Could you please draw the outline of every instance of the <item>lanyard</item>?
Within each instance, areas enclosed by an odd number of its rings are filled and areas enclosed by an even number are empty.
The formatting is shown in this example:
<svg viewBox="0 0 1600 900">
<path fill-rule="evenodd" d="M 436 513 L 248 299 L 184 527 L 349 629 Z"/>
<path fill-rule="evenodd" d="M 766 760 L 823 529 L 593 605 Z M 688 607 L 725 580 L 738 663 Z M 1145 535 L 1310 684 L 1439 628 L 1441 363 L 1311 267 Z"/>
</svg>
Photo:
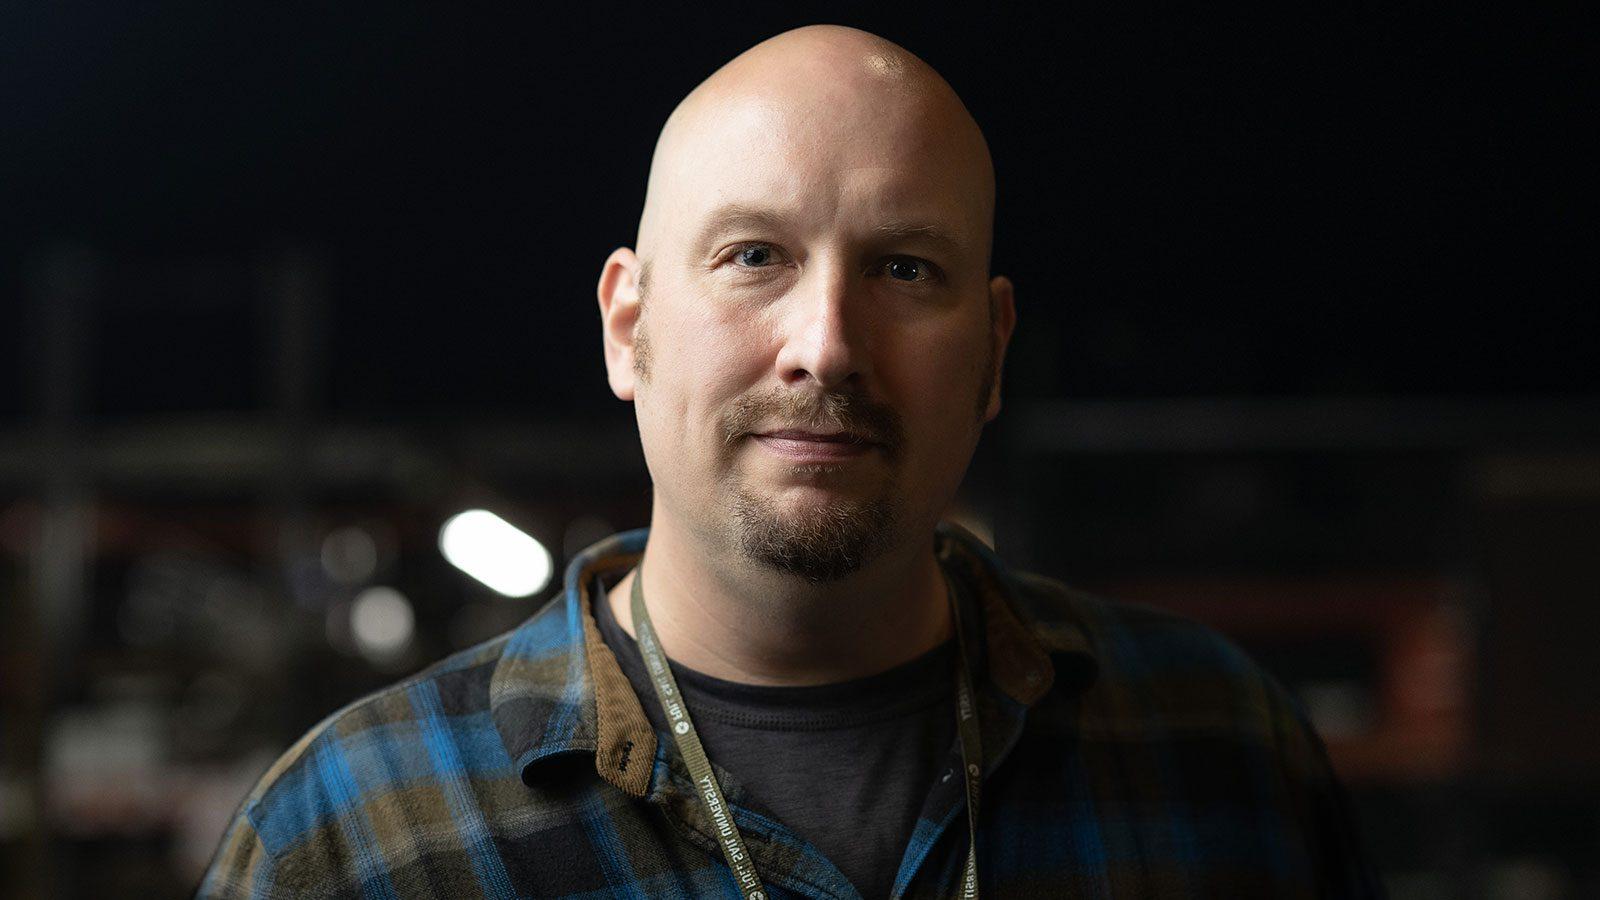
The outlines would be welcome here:
<svg viewBox="0 0 1600 900">
<path fill-rule="evenodd" d="M 637 642 L 674 739 L 686 764 L 702 806 L 715 827 L 721 850 L 745 900 L 767 900 L 767 895 L 712 769 L 658 640 L 644 600 L 641 563 L 634 573 L 631 594 L 631 606 Z M 955 586 L 945 577 L 958 649 L 957 694 L 957 722 L 967 797 L 969 845 L 959 897 L 970 898 L 978 897 L 976 838 L 982 756 L 976 708 Z"/>
</svg>

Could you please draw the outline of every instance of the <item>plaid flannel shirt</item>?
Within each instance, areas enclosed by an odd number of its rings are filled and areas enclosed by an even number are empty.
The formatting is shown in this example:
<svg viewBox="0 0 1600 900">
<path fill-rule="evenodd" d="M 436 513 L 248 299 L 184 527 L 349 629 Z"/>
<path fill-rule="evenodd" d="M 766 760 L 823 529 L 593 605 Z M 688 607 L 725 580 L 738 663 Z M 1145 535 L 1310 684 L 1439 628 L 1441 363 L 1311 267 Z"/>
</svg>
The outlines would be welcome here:
<svg viewBox="0 0 1600 900">
<path fill-rule="evenodd" d="M 463 652 L 333 714 L 289 749 L 245 799 L 198 891 L 204 897 L 736 897 L 737 890 L 673 741 L 658 737 L 591 617 L 595 574 L 636 563 L 648 532 L 615 535 L 584 552 L 567 569 L 564 594 L 507 635 Z M 1360 854 L 1342 797 L 1318 738 L 1285 692 L 1236 648 L 1212 632 L 1166 612 L 1092 599 L 1044 578 L 1011 572 L 971 535 L 945 524 L 935 536 L 939 560 L 963 585 L 971 610 L 963 619 L 976 654 L 984 771 L 978 853 L 983 897 L 1368 897 L 1380 893 Z M 734 776 L 717 771 L 733 814 L 772 898 L 860 896 L 833 864 L 748 796 Z M 967 848 L 962 778 L 947 776 L 933 785 L 902 857 L 893 897 L 954 897 Z M 951 772 L 960 772 L 959 751 L 951 747 Z"/>
</svg>

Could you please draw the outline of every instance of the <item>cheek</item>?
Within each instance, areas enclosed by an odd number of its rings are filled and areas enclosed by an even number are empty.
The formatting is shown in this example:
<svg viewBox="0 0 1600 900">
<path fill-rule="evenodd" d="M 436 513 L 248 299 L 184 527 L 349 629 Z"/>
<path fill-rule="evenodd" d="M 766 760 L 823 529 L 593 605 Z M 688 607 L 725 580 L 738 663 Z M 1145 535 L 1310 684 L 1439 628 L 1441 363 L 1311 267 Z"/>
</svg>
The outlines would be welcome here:
<svg viewBox="0 0 1600 900">
<path fill-rule="evenodd" d="M 981 430 L 977 408 L 980 391 L 986 380 L 987 347 L 969 331 L 941 331 L 936 334 L 925 334 L 905 347 L 895 371 L 887 376 L 894 381 L 890 387 L 917 447 L 912 451 L 929 458 L 943 457 L 973 442 Z"/>
<path fill-rule="evenodd" d="M 732 400 L 747 392 L 765 370 L 763 335 L 770 333 L 765 323 L 712 311 L 708 308 L 661 323 L 651 332 L 656 402 L 663 416 L 671 416 L 677 421 L 663 424 L 691 434 L 713 426 L 716 415 Z"/>
<path fill-rule="evenodd" d="M 781 324 L 777 319 L 774 306 L 752 309 L 750 305 L 713 300 L 708 298 L 695 316 L 685 318 L 683 339 L 686 355 L 694 361 L 703 385 L 717 398 L 745 393 L 767 375 L 775 356 Z"/>
<path fill-rule="evenodd" d="M 929 406 L 946 407 L 956 399 L 976 391 L 986 369 L 987 345 L 970 330 L 946 328 L 909 336 L 901 341 L 902 350 L 896 379 L 904 383 L 902 388 L 920 395 L 916 399 Z"/>
</svg>

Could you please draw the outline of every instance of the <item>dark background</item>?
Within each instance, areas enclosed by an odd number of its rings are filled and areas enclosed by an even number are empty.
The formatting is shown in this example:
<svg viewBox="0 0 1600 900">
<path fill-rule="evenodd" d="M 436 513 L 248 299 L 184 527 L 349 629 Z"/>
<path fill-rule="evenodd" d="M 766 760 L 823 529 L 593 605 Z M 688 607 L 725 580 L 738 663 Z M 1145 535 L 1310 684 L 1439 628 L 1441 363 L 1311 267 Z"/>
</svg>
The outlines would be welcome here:
<svg viewBox="0 0 1600 900">
<path fill-rule="evenodd" d="M 852 23 L 901 43 L 945 74 L 988 134 L 1000 179 L 994 267 L 1017 282 L 1019 327 L 1006 368 L 1007 407 L 986 441 L 958 513 L 1015 562 L 1121 596 L 1172 605 L 1227 630 L 1303 694 L 1357 798 L 1368 840 L 1396 896 L 1577 897 L 1600 885 L 1594 654 L 1600 526 L 1600 399 L 1595 338 L 1592 41 L 1570 16 L 1522 11 L 1091 6 L 990 12 L 818 5 L 561 10 L 434 5 L 17 4 L 0 9 L 0 580 L 1 616 L 0 854 L 8 896 L 101 895 L 109 883 L 186 891 L 222 819 L 264 762 L 323 714 L 405 670 L 518 621 L 548 596 L 497 602 L 438 558 L 433 541 L 444 516 L 487 504 L 550 545 L 558 564 L 601 531 L 644 524 L 649 491 L 627 407 L 605 388 L 593 288 L 606 253 L 633 240 L 654 134 L 684 92 L 758 39 L 809 21 Z M 400 587 L 416 606 L 417 636 L 400 659 L 364 659 L 337 636 L 353 595 L 371 582 Z M 353 527 L 377 550 L 371 576 L 348 583 L 328 575 L 329 535 Z M 149 777 L 149 797 L 83 799 L 69 787 L 112 763 Z M 67 749 L 125 726 L 146 750 L 85 756 Z M 216 652 L 230 635 L 268 635 L 257 663 Z M 1446 683 L 1431 702 L 1405 693 L 1428 676 Z"/>
</svg>

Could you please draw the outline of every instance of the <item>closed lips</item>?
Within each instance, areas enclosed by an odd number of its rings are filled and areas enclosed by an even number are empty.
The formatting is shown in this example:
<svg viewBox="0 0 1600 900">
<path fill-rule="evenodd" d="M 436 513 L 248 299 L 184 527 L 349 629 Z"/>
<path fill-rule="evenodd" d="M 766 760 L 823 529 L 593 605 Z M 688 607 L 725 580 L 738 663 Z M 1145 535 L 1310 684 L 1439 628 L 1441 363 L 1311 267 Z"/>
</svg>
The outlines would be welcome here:
<svg viewBox="0 0 1600 900">
<path fill-rule="evenodd" d="M 823 433 L 808 432 L 796 430 L 782 430 L 758 434 L 757 436 L 791 440 L 818 442 L 847 443 L 866 443 L 865 438 L 845 432 Z"/>
</svg>

